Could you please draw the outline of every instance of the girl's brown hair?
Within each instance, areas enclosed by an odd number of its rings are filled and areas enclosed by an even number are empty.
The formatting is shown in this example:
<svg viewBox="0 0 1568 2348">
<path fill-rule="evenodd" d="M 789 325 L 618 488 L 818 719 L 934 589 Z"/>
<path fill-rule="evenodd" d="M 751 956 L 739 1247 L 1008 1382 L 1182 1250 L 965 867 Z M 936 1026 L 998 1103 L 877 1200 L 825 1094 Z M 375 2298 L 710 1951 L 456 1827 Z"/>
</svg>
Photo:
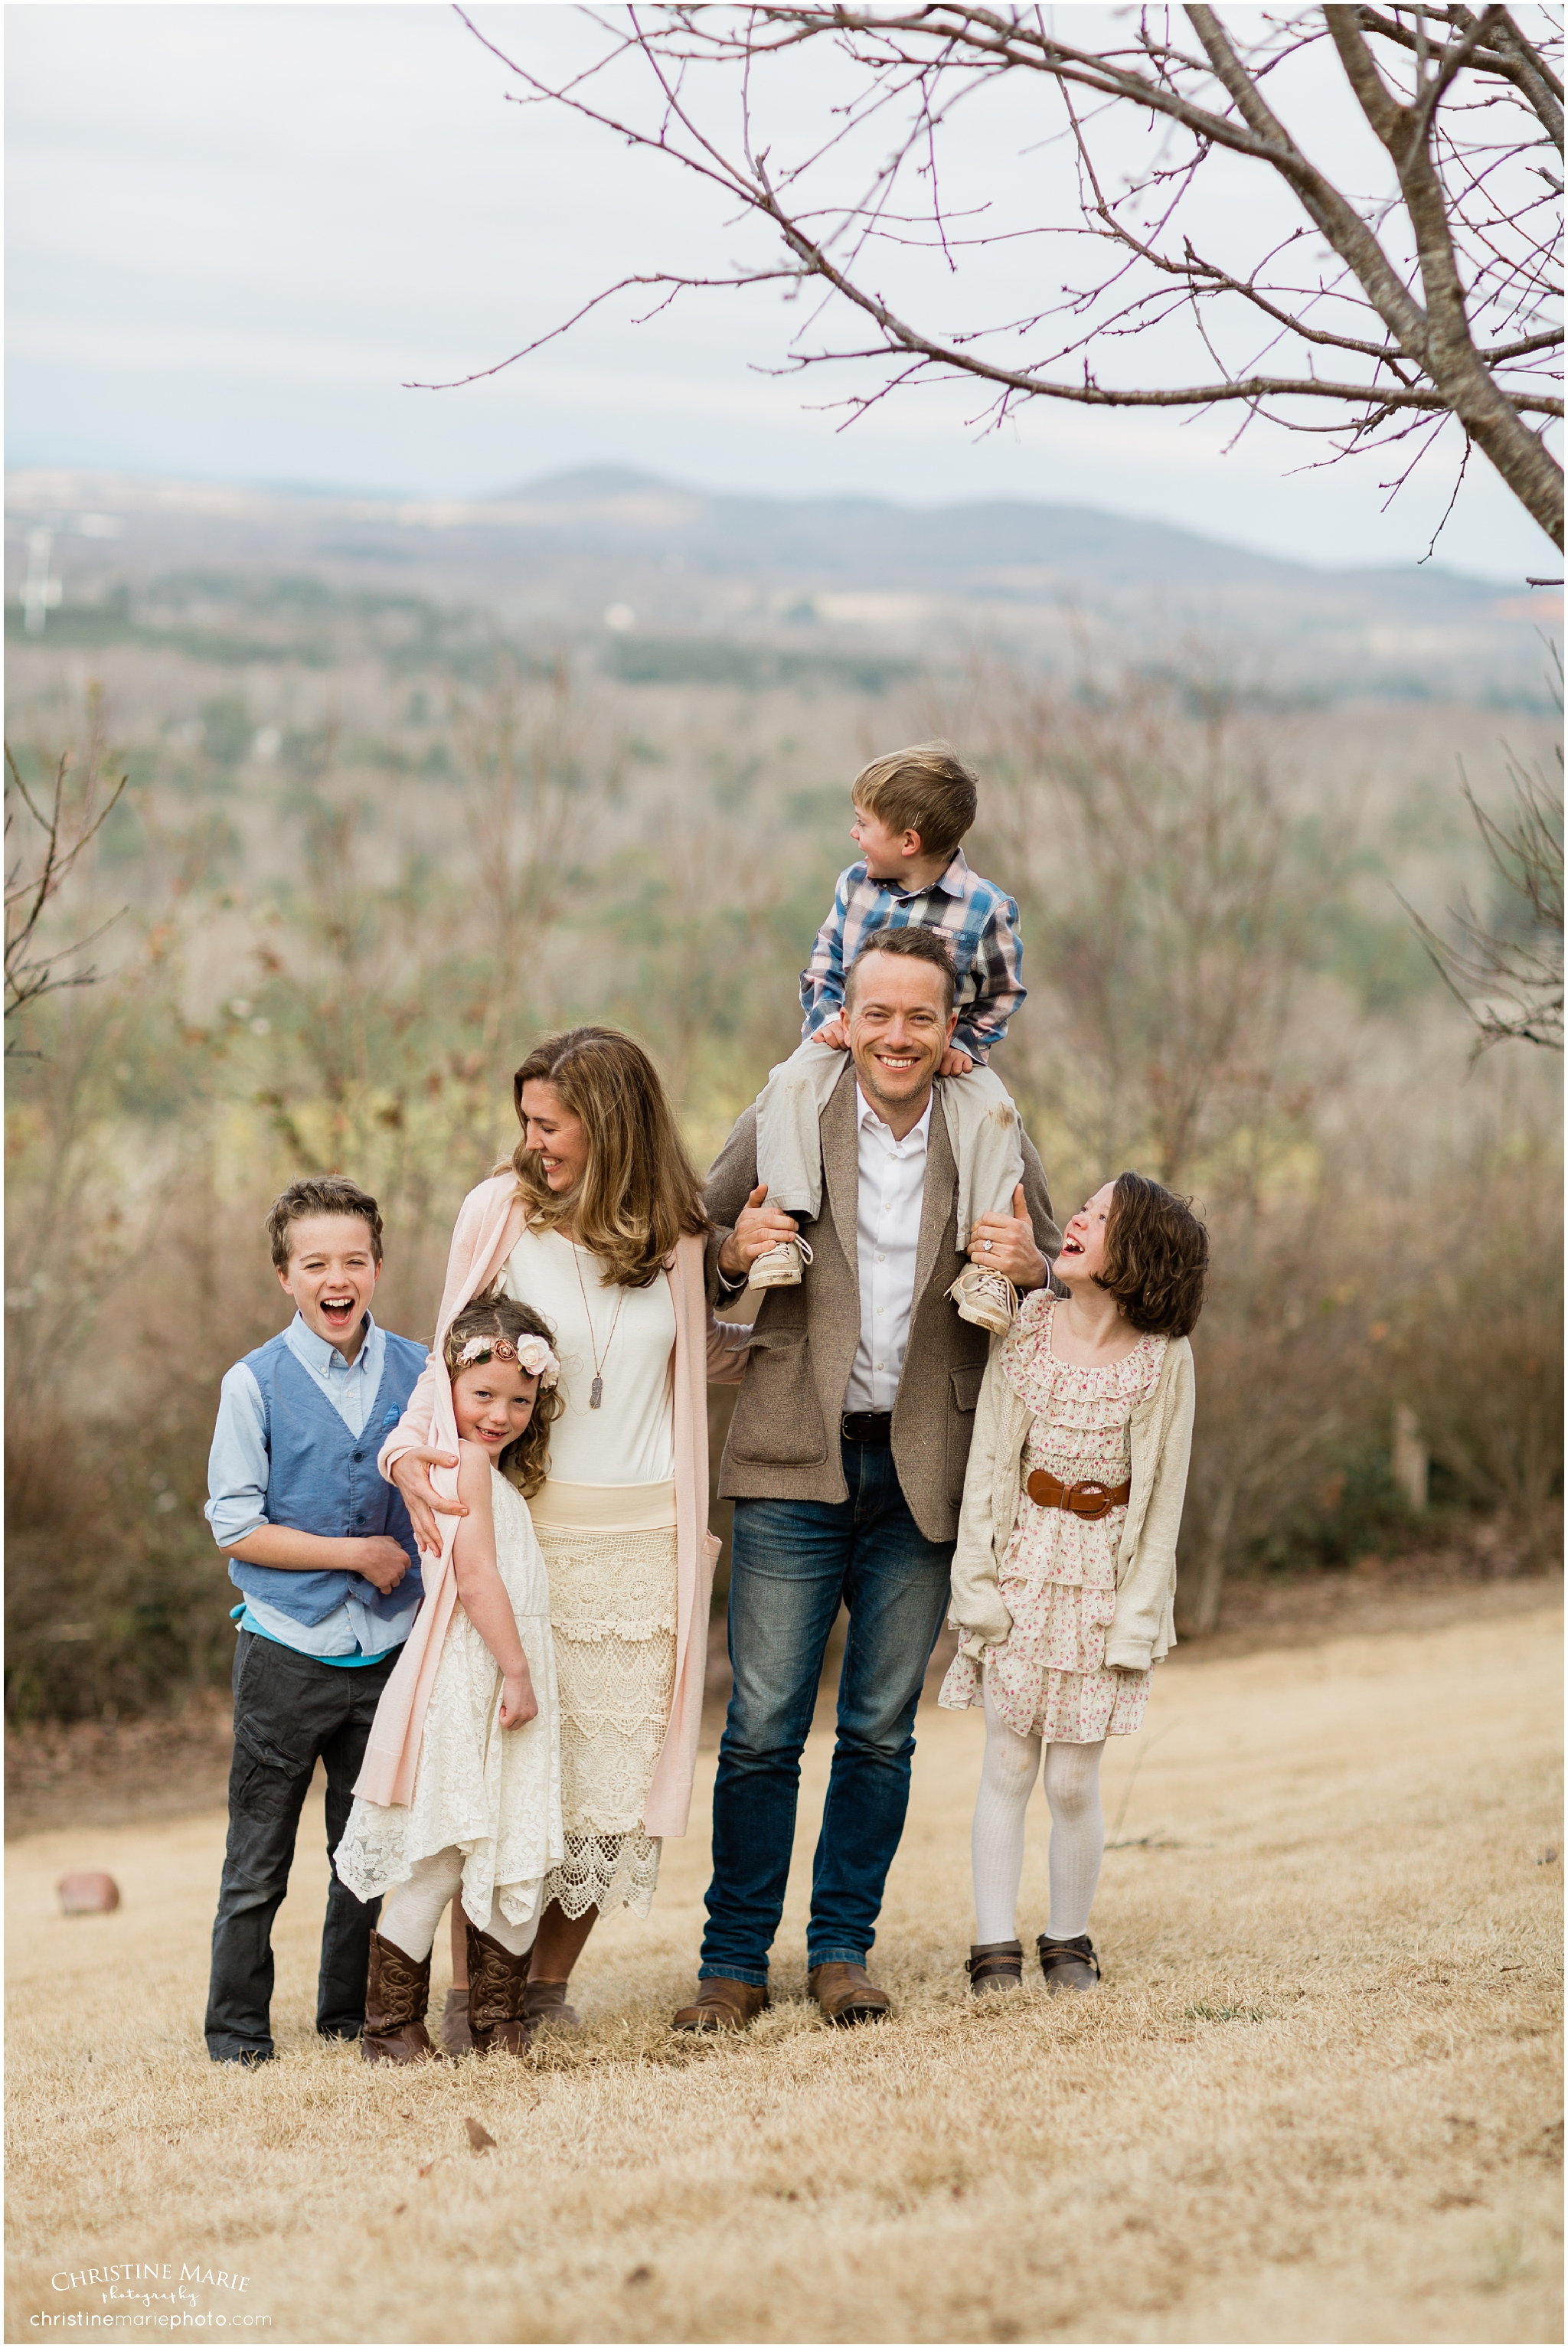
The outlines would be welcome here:
<svg viewBox="0 0 1568 2348">
<path fill-rule="evenodd" d="M 607 1262 L 607 1284 L 640 1289 L 653 1284 L 684 1234 L 706 1234 L 709 1228 L 701 1188 L 653 1060 L 630 1036 L 611 1028 L 583 1026 L 546 1039 L 526 1058 L 513 1078 L 514 1106 L 524 1132 L 511 1160 L 531 1227 L 545 1231 L 569 1220 L 576 1243 Z M 527 1148 L 522 1097 L 524 1086 L 536 1080 L 552 1085 L 563 1107 L 581 1119 L 588 1139 L 587 1164 L 580 1185 L 559 1196 L 549 1189 L 537 1154 Z"/>
<path fill-rule="evenodd" d="M 534 1309 L 504 1296 L 472 1301 L 455 1316 L 443 1340 L 443 1355 L 449 1376 L 458 1375 L 458 1358 L 468 1341 L 475 1336 L 503 1337 L 514 1344 L 529 1335 L 541 1337 L 554 1349 L 554 1331 Z M 565 1407 L 559 1387 L 538 1387 L 532 1416 L 525 1431 L 498 1457 L 497 1467 L 527 1499 L 539 1491 L 548 1477 L 549 1428 Z"/>
<path fill-rule="evenodd" d="M 1140 1332 L 1185 1336 L 1191 1333 L 1202 1311 L 1209 1263 L 1209 1241 L 1205 1227 L 1192 1210 L 1191 1202 L 1136 1172 L 1124 1171 L 1116 1178 L 1106 1227 L 1104 1267 L 1096 1282 L 1115 1298 L 1127 1320 Z"/>
</svg>

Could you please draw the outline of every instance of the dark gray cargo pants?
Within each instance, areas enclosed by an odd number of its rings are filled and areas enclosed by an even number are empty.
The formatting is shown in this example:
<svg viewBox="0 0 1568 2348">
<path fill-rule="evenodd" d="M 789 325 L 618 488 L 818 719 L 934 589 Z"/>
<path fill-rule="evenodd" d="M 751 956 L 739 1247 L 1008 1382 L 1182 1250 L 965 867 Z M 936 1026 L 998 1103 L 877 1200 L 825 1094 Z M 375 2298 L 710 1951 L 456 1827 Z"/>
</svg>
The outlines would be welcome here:
<svg viewBox="0 0 1568 2348">
<path fill-rule="evenodd" d="M 326 1836 L 329 1859 L 344 1832 L 377 1701 L 397 1660 L 397 1648 L 376 1663 L 350 1669 L 333 1665 L 242 1630 L 233 1667 L 234 1744 L 230 1782 L 230 1827 L 212 1941 L 205 2036 L 212 2060 L 254 2063 L 274 2054 L 269 2017 L 274 1972 L 270 1932 L 286 1892 L 301 1812 L 318 1757 L 326 1771 Z M 327 1899 L 318 1982 L 316 2028 L 325 2037 L 358 2037 L 363 2030 L 370 1936 L 381 1902 L 361 1903 L 333 1874 Z"/>
</svg>

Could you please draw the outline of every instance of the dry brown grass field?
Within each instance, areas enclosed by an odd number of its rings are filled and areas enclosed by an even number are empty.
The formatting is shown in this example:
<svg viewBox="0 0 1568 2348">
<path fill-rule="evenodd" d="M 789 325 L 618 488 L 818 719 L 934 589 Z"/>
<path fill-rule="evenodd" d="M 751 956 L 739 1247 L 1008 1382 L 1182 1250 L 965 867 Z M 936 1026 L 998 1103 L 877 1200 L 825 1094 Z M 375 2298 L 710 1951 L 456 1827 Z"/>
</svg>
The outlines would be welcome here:
<svg viewBox="0 0 1568 2348">
<path fill-rule="evenodd" d="M 772 2014 L 738 2044 L 674 2040 L 665 2022 L 692 1980 L 707 1859 L 701 1833 L 669 1846 L 654 1918 L 607 1926 L 581 1966 L 582 2041 L 414 2075 L 373 2071 L 311 2031 L 314 1952 L 325 1871 L 315 1806 L 277 1934 L 279 2063 L 253 2075 L 207 2065 L 200 2034 L 208 1931 L 224 1828 L 219 1813 L 32 1835 L 9 1846 L 10 2339 L 48 2337 L 35 2317 L 163 2312 L 51 2284 L 51 2276 L 129 2260 L 222 2272 L 228 2284 L 187 2284 L 186 2308 L 284 2341 L 1560 2341 L 1560 1613 L 1539 1610 L 1210 1660 L 1182 1653 L 1158 1674 L 1146 1735 L 1112 1749 L 1105 1775 L 1113 1839 L 1094 1917 L 1108 1981 L 1094 2000 L 973 2004 L 958 1971 L 970 1932 L 966 1831 L 981 1742 L 978 1717 L 922 1711 L 913 1804 L 874 1961 L 899 2009 L 883 2028 L 831 2033 L 804 2002 L 801 1915 L 827 1746 L 813 1738 Z M 109 1918 L 61 1918 L 52 1887 L 72 1865 L 109 1867 L 124 1900 Z M 1030 1936 L 1045 1923 L 1045 1815 L 1035 1818 L 1019 1925 Z M 469 2118 L 495 2140 L 471 2150 Z"/>
</svg>

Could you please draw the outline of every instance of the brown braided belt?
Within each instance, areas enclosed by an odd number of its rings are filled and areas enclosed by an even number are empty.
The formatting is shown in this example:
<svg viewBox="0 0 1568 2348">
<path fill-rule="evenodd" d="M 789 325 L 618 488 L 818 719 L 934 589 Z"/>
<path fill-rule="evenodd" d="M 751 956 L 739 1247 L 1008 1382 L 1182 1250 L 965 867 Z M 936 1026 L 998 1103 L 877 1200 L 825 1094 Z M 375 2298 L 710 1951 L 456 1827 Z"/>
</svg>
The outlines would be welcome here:
<svg viewBox="0 0 1568 2348">
<path fill-rule="evenodd" d="M 1036 1470 L 1027 1477 L 1026 1488 L 1030 1498 L 1042 1507 L 1058 1507 L 1084 1519 L 1099 1519 L 1114 1508 L 1127 1504 L 1130 1497 L 1130 1479 L 1113 1488 L 1091 1478 L 1068 1485 L 1043 1470 Z"/>
</svg>

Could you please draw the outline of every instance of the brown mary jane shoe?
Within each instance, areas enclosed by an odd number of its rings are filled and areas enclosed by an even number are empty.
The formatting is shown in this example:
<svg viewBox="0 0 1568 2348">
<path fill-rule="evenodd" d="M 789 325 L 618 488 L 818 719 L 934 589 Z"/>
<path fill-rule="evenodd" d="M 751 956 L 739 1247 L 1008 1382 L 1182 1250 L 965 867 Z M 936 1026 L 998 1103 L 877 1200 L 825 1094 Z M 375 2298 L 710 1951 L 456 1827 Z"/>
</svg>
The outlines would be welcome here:
<svg viewBox="0 0 1568 2348">
<path fill-rule="evenodd" d="M 1021 1988 L 1024 1953 L 1021 1942 L 1015 1940 L 1001 1943 L 972 1945 L 965 1965 L 973 1994 L 977 1997 L 1016 1990 Z"/>
<path fill-rule="evenodd" d="M 1091 1992 L 1099 1986 L 1101 1977 L 1099 1963 L 1089 1937 L 1086 1934 L 1070 1940 L 1052 1941 L 1044 1933 L 1037 1938 L 1037 1949 L 1048 1995 Z"/>
</svg>

